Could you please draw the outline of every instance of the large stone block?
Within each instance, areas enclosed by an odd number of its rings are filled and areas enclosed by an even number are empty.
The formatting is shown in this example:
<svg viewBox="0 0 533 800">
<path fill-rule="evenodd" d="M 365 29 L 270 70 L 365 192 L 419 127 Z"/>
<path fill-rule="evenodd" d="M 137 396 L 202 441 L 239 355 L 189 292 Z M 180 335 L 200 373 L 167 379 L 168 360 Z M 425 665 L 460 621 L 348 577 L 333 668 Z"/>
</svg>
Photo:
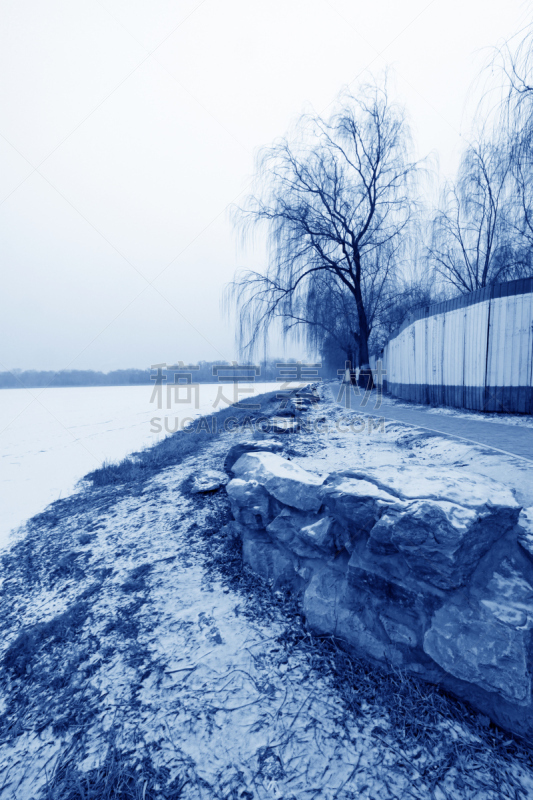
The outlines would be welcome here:
<svg viewBox="0 0 533 800">
<path fill-rule="evenodd" d="M 236 521 L 253 529 L 265 529 L 274 516 L 271 510 L 271 500 L 264 487 L 254 480 L 247 481 L 239 479 L 233 479 L 225 487 L 230 500 L 232 511 Z"/>
<path fill-rule="evenodd" d="M 321 491 L 324 503 L 330 515 L 335 517 L 343 524 L 348 535 L 344 537 L 344 545 L 350 552 L 352 536 L 370 531 L 379 519 L 385 510 L 391 507 L 402 507 L 397 498 L 375 484 L 362 478 L 355 478 L 345 474 L 331 474 L 325 481 Z"/>
<path fill-rule="evenodd" d="M 207 470 L 195 477 L 191 489 L 192 494 L 209 493 L 216 491 L 223 486 L 227 484 L 228 480 L 228 476 L 224 473 L 217 470 Z"/>
<path fill-rule="evenodd" d="M 439 588 L 416 577 L 410 568 L 402 553 L 380 556 L 369 551 L 364 540 L 360 540 L 356 545 L 347 564 L 347 581 L 355 589 L 363 589 L 378 600 L 384 609 L 391 607 L 397 608 L 400 612 L 414 616 L 424 629 L 429 626 L 432 613 L 445 601 L 447 594 Z"/>
<path fill-rule="evenodd" d="M 315 558 L 324 556 L 335 552 L 335 540 L 333 530 L 335 522 L 332 517 L 322 514 L 311 514 L 288 508 L 284 508 L 281 512 L 268 526 L 267 530 L 273 538 L 280 541 L 299 556 Z"/>
<path fill-rule="evenodd" d="M 324 568 L 315 573 L 310 580 L 303 597 L 303 610 L 307 625 L 311 631 L 321 634 L 332 635 L 336 634 L 338 612 L 340 597 L 343 591 L 344 575 L 338 571 L 324 566 Z"/>
<path fill-rule="evenodd" d="M 369 468 L 364 471 L 352 470 L 348 474 L 371 481 L 388 493 L 401 500 L 408 501 L 424 499 L 450 502 L 469 508 L 477 509 L 486 505 L 504 511 L 506 515 L 511 515 L 516 519 L 521 509 L 510 489 L 502 484 L 487 477 L 470 472 L 467 479 L 455 469 L 431 467 L 423 470 L 416 467 L 384 465 L 378 468 Z"/>
<path fill-rule="evenodd" d="M 244 453 L 249 452 L 262 452 L 281 453 L 283 449 L 284 444 L 274 439 L 269 439 L 265 440 L 252 440 L 238 443 L 229 449 L 224 462 L 224 469 L 228 472 L 232 471 L 233 466 Z"/>
<path fill-rule="evenodd" d="M 253 571 L 275 586 L 292 585 L 299 583 L 298 579 L 296 558 L 287 551 L 275 545 L 268 536 L 261 532 L 246 530 L 243 536 L 243 561 L 251 567 Z"/>
<path fill-rule="evenodd" d="M 419 635 L 418 631 L 419 625 L 417 619 L 410 615 L 406 614 L 399 619 L 397 613 L 394 613 L 395 609 L 388 609 L 379 614 L 379 618 L 391 642 L 413 648 L 419 644 Z"/>
<path fill-rule="evenodd" d="M 511 556 L 498 559 L 489 581 L 482 587 L 476 587 L 473 592 L 481 605 L 489 611 L 498 620 L 513 628 L 533 630 L 533 575 L 531 569 L 525 570 L 520 558 L 515 558 Z"/>
<path fill-rule="evenodd" d="M 311 473 L 273 452 L 244 452 L 232 466 L 236 478 L 226 486 L 243 541 L 243 560 L 274 585 L 289 585 L 300 597 L 308 628 L 325 636 L 334 636 L 352 651 L 386 667 L 392 664 L 453 691 L 504 726 L 533 740 L 531 681 L 533 670 L 533 537 L 530 514 L 523 514 L 517 527 L 520 507 L 509 490 L 489 479 L 446 470 L 384 467 L 379 470 L 353 471 L 324 476 Z"/>
<path fill-rule="evenodd" d="M 518 542 L 528 555 L 531 558 L 533 558 L 533 507 L 529 507 L 521 510 L 518 522 L 519 527 Z"/>
<path fill-rule="evenodd" d="M 495 692 L 504 699 L 525 706 L 531 702 L 531 675 L 527 665 L 530 643 L 530 631 L 503 623 L 482 605 L 470 605 L 465 598 L 460 604 L 456 598 L 436 611 L 430 628 L 424 636 L 424 651 L 448 673 L 461 680 L 475 685 L 489 692 Z"/>
<path fill-rule="evenodd" d="M 322 498 L 319 492 L 325 478 L 307 471 L 292 462 L 282 458 L 274 453 L 260 452 L 243 454 L 233 466 L 233 472 L 236 477 L 246 481 L 254 480 L 266 489 L 268 493 L 284 504 L 303 511 L 318 511 L 322 503 Z"/>
<path fill-rule="evenodd" d="M 476 509 L 464 507 L 447 501 L 419 500 L 394 508 L 388 509 L 370 533 L 368 547 L 373 553 L 402 552 L 414 575 L 443 589 L 452 589 L 465 584 L 482 557 L 497 540 L 513 526 L 518 513 L 502 514 L 500 510 L 486 504 Z"/>
<path fill-rule="evenodd" d="M 335 636 L 339 640 L 350 650 L 361 656 L 380 662 L 400 664 L 403 660 L 400 651 L 392 645 L 373 607 L 372 597 L 360 593 L 356 602 L 344 575 L 340 570 L 326 566 L 314 573 L 305 591 L 303 598 L 303 610 L 308 628 L 316 633 Z"/>
</svg>

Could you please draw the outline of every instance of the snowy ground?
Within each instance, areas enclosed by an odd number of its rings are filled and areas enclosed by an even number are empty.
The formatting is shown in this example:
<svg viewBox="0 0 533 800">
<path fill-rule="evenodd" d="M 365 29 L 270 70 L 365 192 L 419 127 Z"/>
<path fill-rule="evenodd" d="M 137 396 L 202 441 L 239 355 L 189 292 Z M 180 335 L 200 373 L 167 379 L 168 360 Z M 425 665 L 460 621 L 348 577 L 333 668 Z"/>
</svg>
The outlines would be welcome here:
<svg viewBox="0 0 533 800">
<path fill-rule="evenodd" d="M 71 494 L 78 480 L 89 471 L 97 468 L 106 460 L 115 461 L 134 451 L 153 444 L 168 434 L 164 426 L 173 431 L 177 420 L 212 412 L 220 384 L 200 384 L 197 407 L 193 394 L 187 403 L 184 389 L 178 399 L 171 395 L 168 404 L 166 390 L 162 395 L 153 397 L 154 386 L 79 387 L 46 389 L 17 389 L 0 391 L 0 484 L 3 500 L 0 521 L 0 549 L 8 540 L 10 531 L 57 499 Z M 259 393 L 272 389 L 270 384 L 254 384 L 254 392 Z M 224 393 L 232 398 L 233 387 L 224 386 Z M 223 401 L 218 408 L 227 406 Z"/>
<path fill-rule="evenodd" d="M 327 471 L 368 466 L 393 465 L 401 469 L 402 464 L 419 465 L 424 468 L 435 466 L 444 466 L 488 476 L 503 483 L 512 489 L 520 503 L 526 507 L 533 505 L 533 464 L 517 456 L 507 455 L 484 446 L 459 441 L 451 437 L 397 421 L 381 418 L 379 409 L 375 410 L 370 424 L 367 415 L 337 407 L 328 411 L 324 434 L 318 434 L 317 441 L 323 442 L 323 450 L 319 446 L 317 455 L 298 462 L 309 469 L 323 469 L 327 461 Z M 335 385 L 327 384 L 323 390 L 328 400 L 333 400 L 337 393 Z M 448 413 L 449 409 L 428 409 L 426 413 Z M 384 398 L 384 403 L 394 403 L 388 398 Z M 471 414 L 476 417 L 483 415 Z"/>
<path fill-rule="evenodd" d="M 57 504 L 29 524 L 26 533 L 5 556 L 0 611 L 3 667 L 0 677 L 0 799 L 106 797 L 103 780 L 125 780 L 138 798 L 332 798 L 470 798 L 527 798 L 533 796 L 533 761 L 529 752 L 482 717 L 400 675 L 386 678 L 340 655 L 332 644 L 314 641 L 306 635 L 289 599 L 273 594 L 239 564 L 239 546 L 220 531 L 230 517 L 224 490 L 208 497 L 189 493 L 190 477 L 209 468 L 221 469 L 225 453 L 237 438 L 249 438 L 249 431 L 218 436 L 208 448 L 140 484 L 85 490 Z M 356 466 L 451 465 L 460 472 L 488 474 L 514 486 L 522 503 L 533 506 L 532 465 L 387 421 L 383 431 L 370 430 L 331 402 L 325 386 L 323 403 L 311 412 L 318 432 L 287 437 L 286 455 L 306 468 L 325 471 Z"/>
</svg>

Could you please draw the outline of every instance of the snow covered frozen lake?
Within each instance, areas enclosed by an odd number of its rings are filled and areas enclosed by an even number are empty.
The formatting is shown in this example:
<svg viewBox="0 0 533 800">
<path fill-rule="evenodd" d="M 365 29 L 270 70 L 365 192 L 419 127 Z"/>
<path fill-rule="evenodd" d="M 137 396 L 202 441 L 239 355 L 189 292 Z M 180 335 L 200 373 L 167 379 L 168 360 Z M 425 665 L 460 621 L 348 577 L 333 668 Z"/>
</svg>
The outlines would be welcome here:
<svg viewBox="0 0 533 800">
<path fill-rule="evenodd" d="M 154 386 L 81 387 L 40 389 L 8 389 L 0 391 L 0 478 L 2 502 L 2 513 L 0 517 L 0 548 L 7 544 L 10 532 L 52 502 L 73 492 L 79 479 L 106 461 L 117 461 L 134 451 L 150 446 L 168 434 L 163 423 L 166 416 L 169 431 L 175 430 L 177 416 L 179 421 L 225 408 L 227 404 L 223 400 L 214 408 L 219 389 L 223 388 L 225 397 L 233 399 L 233 386 L 218 384 L 200 384 L 198 402 L 193 395 L 188 403 L 183 389 L 177 405 L 172 397 L 169 409 L 165 392 L 159 410 L 157 397 L 152 401 Z M 253 385 L 254 393 L 259 394 L 274 389 L 274 384 L 258 384 Z M 153 418 L 161 418 L 160 424 L 152 424 Z"/>
</svg>

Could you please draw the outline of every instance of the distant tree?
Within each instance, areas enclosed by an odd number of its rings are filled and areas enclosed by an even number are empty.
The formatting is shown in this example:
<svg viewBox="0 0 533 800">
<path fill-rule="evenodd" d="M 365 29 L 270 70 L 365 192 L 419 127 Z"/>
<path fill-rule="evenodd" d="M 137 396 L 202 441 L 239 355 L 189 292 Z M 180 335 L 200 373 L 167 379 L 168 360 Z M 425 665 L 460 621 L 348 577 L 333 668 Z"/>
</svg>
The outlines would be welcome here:
<svg viewBox="0 0 533 800">
<path fill-rule="evenodd" d="M 444 293 L 438 289 L 430 273 L 426 275 L 409 280 L 399 281 L 394 292 L 390 298 L 390 302 L 386 310 L 375 327 L 371 339 L 371 351 L 378 355 L 389 338 L 415 310 L 431 305 L 444 299 Z"/>
<path fill-rule="evenodd" d="M 389 101 L 385 82 L 382 87 L 373 84 L 365 87 L 355 96 L 343 95 L 337 112 L 327 120 L 316 114 L 301 116 L 291 140 L 284 138 L 260 153 L 257 164 L 256 190 L 235 216 L 244 233 L 258 226 L 265 226 L 269 247 L 269 262 L 265 272 L 247 271 L 238 275 L 230 288 L 230 298 L 235 301 L 239 310 L 241 346 L 251 352 L 266 335 L 271 324 L 279 320 L 286 334 L 302 324 L 315 336 L 314 327 L 329 336 L 334 335 L 328 316 L 338 307 L 343 307 L 352 319 L 345 329 L 352 338 L 352 349 L 361 365 L 368 363 L 368 343 L 372 331 L 374 310 L 385 293 L 413 213 L 412 190 L 418 166 L 409 159 L 409 133 L 402 109 Z"/>
<path fill-rule="evenodd" d="M 516 259 L 520 264 L 522 274 L 531 274 L 531 253 L 533 246 L 533 25 L 529 24 L 496 51 L 492 64 L 493 70 L 496 66 L 504 76 L 502 100 L 500 104 L 500 113 L 497 122 L 500 138 L 504 143 L 509 155 L 512 186 L 508 206 L 508 215 L 509 225 L 515 235 L 514 248 Z"/>
<path fill-rule="evenodd" d="M 428 249 L 429 262 L 446 286 L 454 292 L 465 293 L 495 283 L 532 274 L 533 232 L 533 25 L 528 25 L 503 45 L 495 49 L 483 75 L 488 78 L 477 109 L 473 135 L 463 154 L 456 181 L 445 186 L 440 207 L 433 215 L 431 243 Z"/>
<path fill-rule="evenodd" d="M 508 225 L 505 211 L 509 196 L 510 172 L 511 163 L 507 150 L 485 138 L 480 138 L 466 147 L 461 161 L 457 181 L 446 185 L 442 194 L 441 207 L 435 212 L 432 223 L 432 234 L 428 252 L 429 261 L 443 281 L 459 293 L 467 293 L 501 280 L 505 280 L 513 265 L 502 257 L 502 248 L 508 234 Z"/>
</svg>

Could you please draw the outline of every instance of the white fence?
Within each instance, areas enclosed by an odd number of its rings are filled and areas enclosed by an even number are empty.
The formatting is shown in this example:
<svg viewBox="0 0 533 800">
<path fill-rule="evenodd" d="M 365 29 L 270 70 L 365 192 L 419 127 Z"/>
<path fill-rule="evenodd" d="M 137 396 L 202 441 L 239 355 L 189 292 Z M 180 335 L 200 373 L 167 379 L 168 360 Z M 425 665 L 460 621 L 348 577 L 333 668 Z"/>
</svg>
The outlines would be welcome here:
<svg viewBox="0 0 533 800">
<path fill-rule="evenodd" d="M 381 356 L 385 372 L 384 389 L 395 396 L 419 403 L 451 406 L 475 410 L 521 413 L 533 413 L 533 277 L 492 286 L 446 302 L 423 308 L 414 313 L 389 340 Z"/>
</svg>

